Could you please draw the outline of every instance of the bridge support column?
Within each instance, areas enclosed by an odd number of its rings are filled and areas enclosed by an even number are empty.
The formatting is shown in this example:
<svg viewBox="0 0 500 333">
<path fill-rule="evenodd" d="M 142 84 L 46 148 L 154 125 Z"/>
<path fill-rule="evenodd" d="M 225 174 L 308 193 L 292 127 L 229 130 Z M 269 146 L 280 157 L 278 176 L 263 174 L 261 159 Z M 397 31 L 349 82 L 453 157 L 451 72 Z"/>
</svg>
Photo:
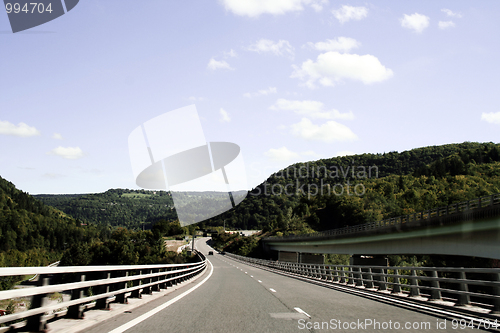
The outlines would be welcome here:
<svg viewBox="0 0 500 333">
<path fill-rule="evenodd" d="M 278 261 L 289 262 L 293 262 L 297 263 L 301 262 L 300 259 L 300 253 L 298 252 L 292 252 L 282 251 L 278 251 Z"/>
</svg>

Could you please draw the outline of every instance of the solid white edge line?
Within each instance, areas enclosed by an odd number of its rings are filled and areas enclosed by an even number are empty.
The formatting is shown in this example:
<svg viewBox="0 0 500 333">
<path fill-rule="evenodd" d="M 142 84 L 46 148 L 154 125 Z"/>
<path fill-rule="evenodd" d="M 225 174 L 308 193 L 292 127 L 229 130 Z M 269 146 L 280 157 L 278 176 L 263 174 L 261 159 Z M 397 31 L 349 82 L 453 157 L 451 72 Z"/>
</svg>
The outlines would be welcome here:
<svg viewBox="0 0 500 333">
<path fill-rule="evenodd" d="M 300 308 L 298 307 L 293 308 L 299 313 L 301 313 L 305 315 L 310 318 L 312 317 Z"/>
<path fill-rule="evenodd" d="M 145 320 L 157 313 L 161 311 L 172 304 L 186 296 L 193 291 L 205 283 L 211 276 L 213 272 L 213 266 L 211 262 L 207 259 L 210 264 L 211 268 L 209 275 L 205 279 L 195 286 L 165 303 L 148 312 L 113 330 L 107 333 L 121 333 L 127 330 Z"/>
</svg>

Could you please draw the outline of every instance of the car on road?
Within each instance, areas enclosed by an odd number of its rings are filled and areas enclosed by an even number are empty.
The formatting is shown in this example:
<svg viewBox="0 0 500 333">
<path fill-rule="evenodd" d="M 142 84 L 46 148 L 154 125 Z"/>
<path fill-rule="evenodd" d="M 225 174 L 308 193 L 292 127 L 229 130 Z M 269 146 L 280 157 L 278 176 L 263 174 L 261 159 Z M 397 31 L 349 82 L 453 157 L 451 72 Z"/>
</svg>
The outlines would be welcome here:
<svg viewBox="0 0 500 333">
<path fill-rule="evenodd" d="M 209 251 L 208 254 L 209 255 L 213 255 L 213 251 Z"/>
</svg>

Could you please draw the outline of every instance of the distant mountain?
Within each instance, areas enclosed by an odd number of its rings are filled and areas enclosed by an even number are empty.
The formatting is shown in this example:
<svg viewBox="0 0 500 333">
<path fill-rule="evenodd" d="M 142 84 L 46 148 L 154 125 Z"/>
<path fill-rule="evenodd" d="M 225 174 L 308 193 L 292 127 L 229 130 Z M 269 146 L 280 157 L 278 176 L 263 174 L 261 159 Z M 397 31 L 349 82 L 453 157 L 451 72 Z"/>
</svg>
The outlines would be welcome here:
<svg viewBox="0 0 500 333">
<path fill-rule="evenodd" d="M 69 215 L 79 219 L 87 223 L 110 226 L 121 226 L 133 229 L 151 228 L 151 223 L 157 220 L 160 216 L 168 220 L 172 220 L 178 218 L 173 208 L 173 202 L 170 193 L 163 191 L 131 190 L 125 189 L 111 189 L 105 192 L 93 194 L 51 195 L 42 194 L 34 196 L 46 204 L 57 208 Z"/>
</svg>

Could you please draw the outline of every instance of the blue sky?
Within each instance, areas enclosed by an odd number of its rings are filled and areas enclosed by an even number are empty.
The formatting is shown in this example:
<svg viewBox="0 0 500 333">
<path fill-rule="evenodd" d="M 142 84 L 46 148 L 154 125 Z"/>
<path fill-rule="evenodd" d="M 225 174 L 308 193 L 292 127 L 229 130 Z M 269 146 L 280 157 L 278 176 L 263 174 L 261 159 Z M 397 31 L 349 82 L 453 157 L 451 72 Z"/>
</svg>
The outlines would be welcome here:
<svg viewBox="0 0 500 333">
<path fill-rule="evenodd" d="M 500 3 L 491 1 L 386 1 L 266 0 L 176 1 L 82 0 L 74 9 L 56 20 L 23 32 L 12 34 L 6 12 L 0 12 L 0 175 L 30 193 L 78 193 L 101 192 L 111 188 L 136 188 L 128 151 L 128 135 L 140 124 L 163 113 L 192 104 L 196 105 L 207 141 L 232 141 L 241 147 L 250 187 L 256 186 L 270 174 L 292 163 L 355 153 L 379 153 L 466 141 L 499 142 L 500 118 L 500 43 Z"/>
</svg>

